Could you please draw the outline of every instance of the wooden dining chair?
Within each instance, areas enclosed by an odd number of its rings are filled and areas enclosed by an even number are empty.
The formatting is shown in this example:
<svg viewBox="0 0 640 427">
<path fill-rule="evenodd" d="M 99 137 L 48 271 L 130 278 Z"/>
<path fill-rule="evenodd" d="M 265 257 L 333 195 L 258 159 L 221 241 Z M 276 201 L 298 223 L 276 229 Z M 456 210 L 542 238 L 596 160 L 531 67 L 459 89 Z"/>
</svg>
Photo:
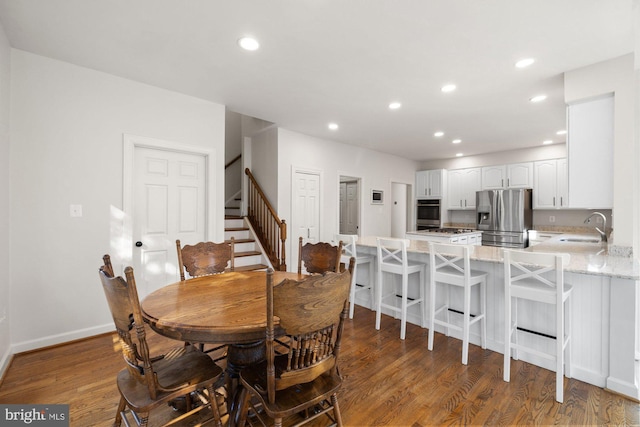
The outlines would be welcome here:
<svg viewBox="0 0 640 427">
<path fill-rule="evenodd" d="M 234 239 L 232 236 L 229 242 L 216 243 L 210 242 L 201 242 L 195 245 L 186 245 L 182 248 L 180 240 L 176 240 L 176 244 L 180 274 L 180 280 L 185 281 L 185 270 L 191 277 L 195 277 L 213 274 L 217 274 L 234 270 Z"/>
<path fill-rule="evenodd" d="M 121 425 L 123 420 L 129 425 L 128 413 L 132 413 L 132 417 L 138 426 L 148 426 L 150 411 L 175 399 L 184 396 L 187 403 L 187 411 L 178 417 L 172 418 L 171 423 L 195 414 L 208 407 L 212 410 L 215 425 L 221 426 L 220 413 L 214 391 L 214 384 L 221 376 L 222 370 L 210 357 L 191 345 L 177 348 L 165 354 L 151 358 L 132 267 L 125 268 L 126 280 L 119 276 L 114 278 L 109 255 L 105 255 L 99 273 L 103 288 L 118 334 L 126 367 L 117 374 L 117 386 L 121 396 L 114 423 L 115 427 Z M 193 407 L 190 401 L 193 392 L 206 404 Z"/>
<path fill-rule="evenodd" d="M 176 245 L 181 281 L 185 281 L 185 270 L 192 277 L 197 277 L 207 275 L 224 273 L 226 271 L 234 271 L 234 237 L 231 237 L 229 243 L 225 242 L 220 243 L 206 242 L 201 242 L 195 245 L 186 245 L 182 248 L 180 240 L 176 240 Z M 199 349 L 208 353 L 224 350 L 213 360 L 218 361 L 226 358 L 227 348 L 226 344 L 215 346 L 206 350 L 204 343 L 198 343 Z"/>
<path fill-rule="evenodd" d="M 302 274 L 302 269 L 303 263 L 307 273 L 312 274 L 317 273 L 321 274 L 327 272 L 338 272 L 340 268 L 341 257 L 342 253 L 342 241 L 336 247 L 327 242 L 309 243 L 303 244 L 303 237 L 299 238 L 298 274 Z"/>
<path fill-rule="evenodd" d="M 271 269 L 267 274 L 267 306 L 266 361 L 246 368 L 240 372 L 241 389 L 239 425 L 243 427 L 250 404 L 258 417 L 262 411 L 274 420 L 274 426 L 282 426 L 282 419 L 304 411 L 307 416 L 298 426 L 326 414 L 339 427 L 342 422 L 336 395 L 343 381 L 338 369 L 338 359 L 342 342 L 344 322 L 348 314 L 348 302 L 351 280 L 355 259 L 351 257 L 348 270 L 338 273 L 328 272 L 322 275 L 313 275 L 299 281 L 287 279 L 278 284 L 273 283 Z M 276 318 L 278 330 L 282 330 L 292 344 L 287 354 L 276 354 L 275 349 Z M 260 403 L 261 410 L 257 410 L 254 400 Z"/>
</svg>

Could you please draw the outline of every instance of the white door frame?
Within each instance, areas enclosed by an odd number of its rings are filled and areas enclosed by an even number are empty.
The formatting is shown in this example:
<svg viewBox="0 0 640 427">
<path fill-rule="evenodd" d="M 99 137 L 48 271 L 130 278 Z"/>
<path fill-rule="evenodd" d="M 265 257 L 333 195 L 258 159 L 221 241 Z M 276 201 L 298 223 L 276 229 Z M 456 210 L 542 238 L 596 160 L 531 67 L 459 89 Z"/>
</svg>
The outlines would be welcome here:
<svg viewBox="0 0 640 427">
<path fill-rule="evenodd" d="M 134 166 L 135 147 L 162 150 L 204 156 L 206 176 L 205 206 L 206 210 L 204 227 L 205 235 L 209 241 L 214 241 L 216 237 L 216 230 L 220 227 L 216 220 L 215 203 L 218 198 L 216 193 L 215 178 L 216 150 L 202 147 L 188 145 L 159 139 L 128 134 L 123 134 L 123 199 L 122 204 L 125 217 L 125 227 L 130 242 L 128 254 L 123 256 L 123 261 L 131 262 L 133 258 L 133 217 L 132 212 L 134 204 L 133 200 Z"/>
</svg>

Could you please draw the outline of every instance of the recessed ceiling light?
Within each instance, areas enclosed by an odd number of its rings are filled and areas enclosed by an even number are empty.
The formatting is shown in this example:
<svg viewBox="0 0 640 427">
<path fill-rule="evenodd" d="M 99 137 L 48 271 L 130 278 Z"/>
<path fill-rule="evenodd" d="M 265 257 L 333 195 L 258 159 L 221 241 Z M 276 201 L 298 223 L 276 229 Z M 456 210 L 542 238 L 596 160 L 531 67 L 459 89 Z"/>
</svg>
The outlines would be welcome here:
<svg viewBox="0 0 640 427">
<path fill-rule="evenodd" d="M 447 93 L 456 90 L 456 85 L 454 84 L 445 84 L 441 89 L 442 92 Z"/>
<path fill-rule="evenodd" d="M 544 142 L 543 140 L 543 145 L 548 145 L 553 144 L 553 141 L 551 140 L 545 140 Z"/>
<path fill-rule="evenodd" d="M 243 37 L 238 40 L 238 44 L 244 49 L 250 51 L 254 51 L 258 49 L 259 48 L 259 44 L 257 40 L 253 38 L 249 37 Z"/>
<path fill-rule="evenodd" d="M 540 102 L 546 99 L 548 97 L 545 95 L 538 95 L 529 99 L 530 101 L 535 103 Z"/>
<path fill-rule="evenodd" d="M 453 145 L 454 144 L 458 144 L 461 143 L 461 139 L 456 139 L 452 140 Z"/>
<path fill-rule="evenodd" d="M 329 129 L 332 130 L 337 130 L 339 128 L 338 124 L 334 123 L 329 123 L 328 126 Z"/>
<path fill-rule="evenodd" d="M 558 135 L 564 135 L 568 132 L 565 130 L 560 130 L 555 133 Z"/>
<path fill-rule="evenodd" d="M 389 104 L 389 109 L 395 110 L 400 108 L 402 104 L 399 102 L 393 102 Z"/>
<path fill-rule="evenodd" d="M 520 68 L 525 68 L 531 65 L 535 62 L 535 59 L 531 58 L 525 58 L 516 62 L 515 67 Z"/>
<path fill-rule="evenodd" d="M 462 157 L 463 155 L 463 153 L 456 153 L 456 155 L 454 156 L 458 157 Z"/>
<path fill-rule="evenodd" d="M 437 137 L 441 137 L 445 134 L 444 133 L 443 131 L 438 131 L 434 133 L 434 136 Z"/>
</svg>

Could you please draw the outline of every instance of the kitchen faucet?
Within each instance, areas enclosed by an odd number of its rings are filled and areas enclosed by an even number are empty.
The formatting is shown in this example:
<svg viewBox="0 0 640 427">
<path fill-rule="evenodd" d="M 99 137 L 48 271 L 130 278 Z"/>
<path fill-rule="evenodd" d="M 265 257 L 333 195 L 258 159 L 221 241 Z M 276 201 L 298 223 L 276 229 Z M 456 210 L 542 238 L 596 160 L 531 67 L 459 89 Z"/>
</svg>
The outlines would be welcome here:
<svg viewBox="0 0 640 427">
<path fill-rule="evenodd" d="M 601 240 L 601 242 L 607 242 L 606 229 L 606 219 L 605 215 L 599 212 L 594 212 L 588 216 L 585 220 L 584 223 L 586 224 L 591 222 L 591 218 L 596 215 L 601 217 L 603 220 L 603 230 L 601 230 L 596 225 L 595 229 L 599 232 Z"/>
</svg>

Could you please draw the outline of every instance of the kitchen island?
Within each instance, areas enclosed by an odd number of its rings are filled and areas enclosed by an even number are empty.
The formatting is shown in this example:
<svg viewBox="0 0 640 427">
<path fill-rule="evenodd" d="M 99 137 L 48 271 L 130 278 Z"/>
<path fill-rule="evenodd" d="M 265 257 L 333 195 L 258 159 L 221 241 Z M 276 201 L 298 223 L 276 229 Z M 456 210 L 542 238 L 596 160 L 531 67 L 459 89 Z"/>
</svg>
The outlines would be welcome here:
<svg viewBox="0 0 640 427">
<path fill-rule="evenodd" d="M 574 286 L 570 321 L 572 328 L 571 376 L 587 383 L 606 388 L 640 401 L 640 352 L 638 348 L 640 308 L 637 283 L 640 279 L 640 264 L 636 259 L 609 255 L 606 244 L 599 242 L 598 236 L 562 234 L 525 250 L 529 251 L 570 253 L 571 258 L 566 270 L 566 282 Z M 472 255 L 472 268 L 488 272 L 487 291 L 487 349 L 503 353 L 504 309 L 504 267 L 502 261 L 503 248 L 477 245 Z M 553 335 L 555 316 L 553 308 L 528 301 L 520 301 L 518 307 L 521 327 L 533 332 L 519 331 L 518 338 L 521 342 L 551 352 L 556 342 L 544 335 Z M 429 264 L 428 241 L 410 240 L 409 258 Z M 359 253 L 376 255 L 376 236 L 360 237 L 357 243 Z M 532 355 L 523 355 L 522 360 L 553 370 L 549 361 Z M 451 307 L 458 310 L 461 306 L 462 295 L 455 293 L 456 289 L 451 292 Z M 408 321 L 420 325 L 419 306 L 409 312 Z M 417 279 L 413 277 L 410 283 L 409 296 L 418 295 L 419 291 Z M 471 328 L 471 342 L 479 346 L 480 340 L 477 328 Z M 372 308 L 367 300 L 356 303 Z M 437 327 L 436 332 L 445 333 L 444 328 Z M 365 274 L 365 269 L 359 269 L 358 275 Z M 477 312 L 478 307 L 472 307 L 472 313 Z M 460 338 L 453 330 L 451 336 Z M 455 319 L 458 315 L 452 314 L 450 318 Z"/>
</svg>

